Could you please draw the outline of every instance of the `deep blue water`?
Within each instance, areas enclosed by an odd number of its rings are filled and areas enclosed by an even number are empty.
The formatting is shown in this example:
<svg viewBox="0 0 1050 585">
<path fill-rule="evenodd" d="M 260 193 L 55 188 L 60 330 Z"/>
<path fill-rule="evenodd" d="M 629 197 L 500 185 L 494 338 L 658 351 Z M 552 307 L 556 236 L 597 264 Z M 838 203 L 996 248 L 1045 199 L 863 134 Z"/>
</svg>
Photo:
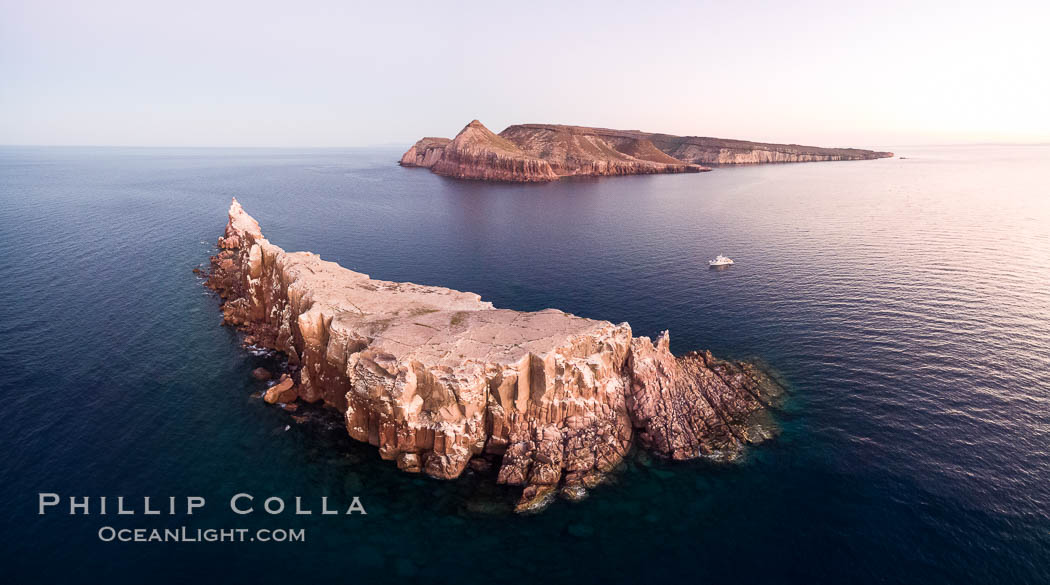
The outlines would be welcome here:
<svg viewBox="0 0 1050 585">
<path fill-rule="evenodd" d="M 309 582 L 380 582 L 396 576 L 429 582 L 784 583 L 1050 583 L 1050 147 L 897 148 L 909 159 L 725 168 L 706 174 L 563 181 L 538 187 L 457 182 L 395 165 L 399 150 L 288 150 L 0 148 L 0 323 L 3 570 L 9 582 Z M 637 335 L 670 329 L 674 352 L 708 348 L 722 356 L 761 359 L 790 383 L 790 398 L 778 417 L 783 433 L 736 465 L 661 462 L 637 455 L 583 503 L 558 502 L 538 517 L 508 514 L 515 493 L 472 475 L 449 483 L 403 474 L 334 425 L 293 423 L 288 414 L 251 396 L 262 387 L 248 372 L 266 359 L 246 353 L 191 269 L 208 260 L 232 195 L 237 197 L 271 240 L 288 250 L 309 250 L 376 278 L 411 281 L 477 292 L 497 306 L 531 311 L 551 306 L 589 317 L 631 322 Z M 207 507 L 190 517 L 37 515 L 37 493 L 90 496 L 206 496 Z M 304 543 L 103 543 L 96 532 L 104 527 L 307 528 Z M 236 492 L 304 498 L 317 510 L 321 495 L 343 505 L 360 495 L 368 516 L 233 515 L 226 502 Z M 737 260 L 730 270 L 708 271 L 705 262 L 721 252 Z"/>
</svg>

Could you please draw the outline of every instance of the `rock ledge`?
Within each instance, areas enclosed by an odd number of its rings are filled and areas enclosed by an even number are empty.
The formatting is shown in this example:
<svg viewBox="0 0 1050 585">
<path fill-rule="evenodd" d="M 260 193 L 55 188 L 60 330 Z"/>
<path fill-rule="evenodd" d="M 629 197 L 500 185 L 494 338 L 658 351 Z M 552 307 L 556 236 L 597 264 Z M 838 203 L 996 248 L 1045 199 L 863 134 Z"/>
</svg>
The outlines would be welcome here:
<svg viewBox="0 0 1050 585">
<path fill-rule="evenodd" d="M 673 357 L 666 332 L 654 343 L 647 337 L 634 338 L 630 326 L 582 318 L 556 310 L 524 312 L 496 308 L 475 294 L 437 287 L 377 280 L 306 252 L 287 252 L 264 238 L 257 222 L 233 199 L 219 253 L 212 258 L 208 285 L 222 297 L 224 322 L 247 330 L 257 344 L 286 353 L 294 374 L 270 390 L 270 402 L 319 401 L 344 413 L 347 431 L 353 438 L 378 446 L 381 455 L 404 471 L 454 479 L 468 469 L 497 465 L 497 482 L 524 486 L 519 512 L 539 510 L 557 492 L 576 500 L 620 463 L 633 443 L 669 459 L 734 459 L 745 445 L 766 440 L 774 430 L 763 410 L 777 400 L 782 388 L 750 364 L 720 360 L 705 352 Z"/>
</svg>

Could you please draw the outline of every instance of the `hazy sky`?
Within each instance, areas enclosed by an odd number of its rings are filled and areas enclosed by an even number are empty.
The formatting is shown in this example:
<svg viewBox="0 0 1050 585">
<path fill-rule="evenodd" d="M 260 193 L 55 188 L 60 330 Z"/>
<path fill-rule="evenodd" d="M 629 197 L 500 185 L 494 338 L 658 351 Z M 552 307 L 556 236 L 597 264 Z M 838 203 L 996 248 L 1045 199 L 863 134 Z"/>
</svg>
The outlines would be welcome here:
<svg viewBox="0 0 1050 585">
<path fill-rule="evenodd" d="M 1046 2 L 843 2 L 582 2 L 320 1 L 104 1 L 0 0 L 0 144 L 53 144 L 219 146 L 345 146 L 411 142 L 424 135 L 451 136 L 474 117 L 497 131 L 514 122 L 550 122 L 831 146 L 852 146 L 991 141 L 1050 141 L 1050 11 Z"/>
</svg>

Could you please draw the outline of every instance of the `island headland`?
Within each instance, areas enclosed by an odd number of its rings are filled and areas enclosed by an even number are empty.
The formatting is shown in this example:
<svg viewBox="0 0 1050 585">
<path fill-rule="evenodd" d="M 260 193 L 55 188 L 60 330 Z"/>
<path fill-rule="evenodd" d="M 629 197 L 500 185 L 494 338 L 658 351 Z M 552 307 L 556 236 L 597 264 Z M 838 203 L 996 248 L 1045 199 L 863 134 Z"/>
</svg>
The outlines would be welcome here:
<svg viewBox="0 0 1050 585">
<path fill-rule="evenodd" d="M 763 143 L 706 137 L 678 136 L 637 131 L 547 124 L 529 124 L 513 125 L 496 134 L 474 119 L 454 139 L 431 137 L 423 138 L 406 151 L 399 162 L 403 166 L 428 168 L 440 175 L 465 179 L 516 182 L 545 182 L 571 176 L 594 176 L 699 172 L 712 170 L 706 164 L 719 165 L 857 160 L 893 157 L 893 153 L 849 148 L 827 148 L 797 145 Z"/>
<path fill-rule="evenodd" d="M 285 353 L 290 370 L 266 392 L 267 402 L 319 402 L 342 413 L 349 436 L 378 447 L 381 458 L 394 461 L 401 470 L 451 480 L 469 468 L 496 468 L 496 482 L 524 487 L 517 511 L 541 510 L 555 495 L 578 500 L 618 466 L 633 444 L 670 459 L 735 459 L 746 445 L 759 443 L 775 434 L 768 411 L 782 394 L 782 387 L 752 364 L 718 359 L 708 352 L 692 352 L 676 358 L 670 351 L 667 331 L 656 340 L 633 336 L 630 324 L 585 319 L 552 308 L 532 313 L 497 308 L 476 294 L 432 286 L 377 280 L 306 252 L 288 252 L 267 241 L 256 221 L 233 199 L 207 282 L 221 296 L 224 322 L 244 330 L 256 344 Z"/>
</svg>

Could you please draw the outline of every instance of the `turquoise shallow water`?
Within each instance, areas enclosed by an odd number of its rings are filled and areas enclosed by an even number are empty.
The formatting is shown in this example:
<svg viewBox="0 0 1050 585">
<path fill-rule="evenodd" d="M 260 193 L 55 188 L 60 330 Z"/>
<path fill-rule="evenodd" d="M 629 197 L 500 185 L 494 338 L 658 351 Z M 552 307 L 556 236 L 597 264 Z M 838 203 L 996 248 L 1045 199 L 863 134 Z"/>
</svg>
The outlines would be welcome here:
<svg viewBox="0 0 1050 585">
<path fill-rule="evenodd" d="M 2 525 L 6 570 L 18 582 L 182 582 L 192 579 L 268 582 L 316 578 L 367 583 L 394 576 L 437 582 L 597 581 L 630 583 L 658 576 L 680 582 L 1050 583 L 1050 191 L 1048 147 L 897 148 L 907 159 L 718 169 L 706 174 L 564 181 L 540 187 L 465 183 L 395 166 L 398 150 L 293 150 L 0 148 L 0 355 L 3 395 Z M 498 306 L 531 311 L 551 306 L 590 317 L 630 322 L 638 335 L 670 328 L 673 351 L 709 348 L 721 356 L 762 359 L 791 385 L 780 437 L 736 465 L 664 462 L 637 456 L 582 504 L 559 502 L 537 517 L 508 514 L 515 493 L 476 476 L 443 482 L 401 474 L 369 447 L 348 440 L 336 421 L 303 424 L 250 396 L 262 387 L 248 373 L 268 359 L 242 350 L 235 333 L 221 326 L 217 301 L 190 271 L 210 255 L 234 195 L 278 246 L 311 251 L 378 278 L 419 282 L 477 292 Z M 37 515 L 38 492 L 137 497 L 204 496 L 209 504 L 191 517 Z M 101 527 L 306 528 L 303 543 L 102 543 L 96 533 Z M 360 496 L 368 516 L 232 515 L 225 502 L 237 492 L 339 502 Z M 738 261 L 730 270 L 709 271 L 705 262 L 721 252 Z"/>
</svg>

